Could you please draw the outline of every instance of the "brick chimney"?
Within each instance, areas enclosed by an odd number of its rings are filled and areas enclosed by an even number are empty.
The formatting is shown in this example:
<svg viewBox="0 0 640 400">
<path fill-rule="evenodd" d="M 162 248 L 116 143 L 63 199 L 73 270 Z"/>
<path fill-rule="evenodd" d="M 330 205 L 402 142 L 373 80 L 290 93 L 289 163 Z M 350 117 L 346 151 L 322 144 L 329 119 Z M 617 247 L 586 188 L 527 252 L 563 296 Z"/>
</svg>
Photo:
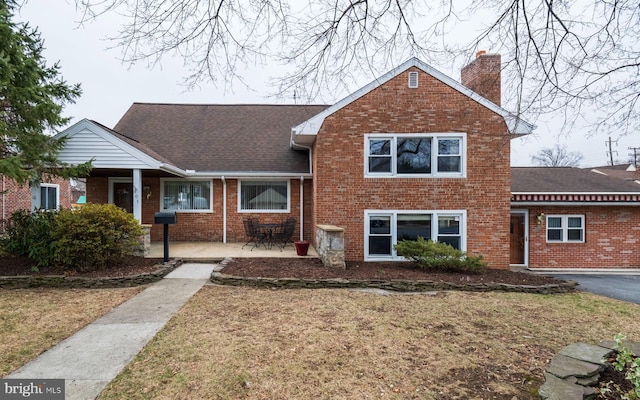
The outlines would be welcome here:
<svg viewBox="0 0 640 400">
<path fill-rule="evenodd" d="M 465 86 L 499 106 L 501 105 L 501 58 L 500 54 L 486 54 L 486 51 L 482 50 L 476 53 L 476 58 L 461 70 L 461 83 Z"/>
</svg>

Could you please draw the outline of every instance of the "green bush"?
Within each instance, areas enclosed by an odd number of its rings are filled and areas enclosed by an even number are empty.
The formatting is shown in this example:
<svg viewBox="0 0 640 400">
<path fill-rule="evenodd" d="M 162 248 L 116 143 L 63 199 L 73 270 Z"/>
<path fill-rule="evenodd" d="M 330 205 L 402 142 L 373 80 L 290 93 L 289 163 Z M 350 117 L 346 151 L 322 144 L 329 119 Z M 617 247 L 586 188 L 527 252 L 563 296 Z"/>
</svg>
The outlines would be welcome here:
<svg viewBox="0 0 640 400">
<path fill-rule="evenodd" d="M 143 230 L 136 219 L 122 209 L 112 204 L 88 204 L 77 210 L 64 210 L 59 213 L 52 235 L 54 239 L 53 247 L 54 251 L 53 259 L 58 264 L 83 271 L 87 271 L 114 264 L 124 256 L 133 254 L 135 248 L 139 243 L 139 236 L 143 234 Z"/>
<path fill-rule="evenodd" d="M 38 266 L 57 265 L 81 271 L 90 271 L 101 267 L 114 265 L 124 256 L 132 254 L 139 243 L 139 237 L 143 234 L 143 230 L 134 217 L 112 204 L 88 204 L 77 210 L 66 209 L 58 211 L 41 211 L 33 213 L 26 211 L 18 211 L 12 215 L 8 230 L 2 242 L 5 251 L 10 254 L 29 257 L 35 261 Z"/>
<path fill-rule="evenodd" d="M 53 241 L 52 232 L 59 212 L 47 210 L 39 211 L 33 213 L 25 210 L 19 210 L 12 214 L 6 233 L 2 240 L 4 251 L 12 255 L 29 257 L 36 262 L 38 266 L 44 266 L 50 264 L 53 260 Z"/>
<path fill-rule="evenodd" d="M 417 241 L 409 240 L 405 240 L 401 241 L 394 247 L 398 255 L 414 261 L 422 268 L 427 269 L 467 272 L 482 272 L 488 264 L 482 260 L 482 256 L 473 257 L 460 250 L 456 249 L 445 243 L 435 242 L 419 237 Z"/>
</svg>

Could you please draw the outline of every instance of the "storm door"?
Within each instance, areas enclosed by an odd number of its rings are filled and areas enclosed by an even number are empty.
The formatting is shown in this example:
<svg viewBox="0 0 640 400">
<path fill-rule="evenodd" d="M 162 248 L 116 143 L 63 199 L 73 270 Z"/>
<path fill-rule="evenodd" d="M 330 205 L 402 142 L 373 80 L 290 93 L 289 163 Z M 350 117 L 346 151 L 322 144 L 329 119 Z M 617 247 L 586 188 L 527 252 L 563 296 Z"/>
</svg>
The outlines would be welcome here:
<svg viewBox="0 0 640 400">
<path fill-rule="evenodd" d="M 110 183 L 109 202 L 114 204 L 129 213 L 133 213 L 133 183 L 131 179 L 120 179 L 114 178 L 110 179 Z"/>
</svg>

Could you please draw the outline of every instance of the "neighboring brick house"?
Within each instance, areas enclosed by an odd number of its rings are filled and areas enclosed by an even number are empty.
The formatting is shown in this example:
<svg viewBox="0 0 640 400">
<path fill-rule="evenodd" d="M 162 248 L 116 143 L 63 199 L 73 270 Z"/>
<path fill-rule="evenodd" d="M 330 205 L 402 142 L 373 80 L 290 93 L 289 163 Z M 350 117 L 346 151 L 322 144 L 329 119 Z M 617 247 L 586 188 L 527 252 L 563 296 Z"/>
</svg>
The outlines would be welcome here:
<svg viewBox="0 0 640 400">
<path fill-rule="evenodd" d="M 531 269 L 583 268 L 640 268 L 640 184 L 617 175 L 609 176 L 597 170 L 572 168 L 530 167 L 516 167 L 512 169 L 511 229 L 511 264 L 527 266 Z"/>
<path fill-rule="evenodd" d="M 0 206 L 2 222 L 1 230 L 4 231 L 7 222 L 13 213 L 19 210 L 49 209 L 68 208 L 78 199 L 76 195 L 70 181 L 59 178 L 52 178 L 38 185 L 31 186 L 27 185 L 19 185 L 14 180 L 2 175 L 2 188 L 0 194 Z"/>
<path fill-rule="evenodd" d="M 59 158 L 72 165 L 93 158 L 94 169 L 87 181 L 87 202 L 114 202 L 131 211 L 142 223 L 151 224 L 156 211 L 178 210 L 178 224 L 170 230 L 171 240 L 234 242 L 245 240 L 242 219 L 254 215 L 267 222 L 294 216 L 298 222 L 295 236 L 314 241 L 315 226 L 328 223 L 344 228 L 346 260 L 398 260 L 392 245 L 401 239 L 421 236 L 443 241 L 472 254 L 482 254 L 493 268 L 509 269 L 510 159 L 510 138 L 531 133 L 534 127 L 500 107 L 500 56 L 481 53 L 462 73 L 462 84 L 413 58 L 332 106 L 270 105 L 221 105 L 133 104 L 113 129 L 85 119 L 59 134 L 68 138 Z M 153 241 L 161 240 L 161 226 L 151 228 Z"/>
</svg>

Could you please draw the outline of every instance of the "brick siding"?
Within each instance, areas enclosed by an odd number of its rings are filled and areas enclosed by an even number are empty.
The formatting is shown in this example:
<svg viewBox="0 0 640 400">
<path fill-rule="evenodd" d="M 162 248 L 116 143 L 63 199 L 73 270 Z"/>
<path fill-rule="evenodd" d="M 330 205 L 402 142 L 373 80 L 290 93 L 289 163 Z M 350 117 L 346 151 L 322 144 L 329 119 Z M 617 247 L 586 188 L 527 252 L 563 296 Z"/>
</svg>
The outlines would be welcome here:
<svg viewBox="0 0 640 400">
<path fill-rule="evenodd" d="M 461 70 L 461 83 L 465 86 L 496 104 L 501 106 L 501 56 L 498 54 L 484 54 L 484 52 L 478 52 L 477 58 Z"/>
<path fill-rule="evenodd" d="M 2 190 L 0 205 L 1 214 L 3 220 L 8 220 L 15 211 L 20 210 L 31 210 L 32 206 L 32 201 L 31 188 L 27 185 L 19 185 L 14 181 L 6 177 L 2 177 Z M 54 178 L 44 182 L 59 185 L 59 206 L 63 208 L 69 208 L 72 203 L 72 192 L 70 182 L 61 178 Z"/>
<path fill-rule="evenodd" d="M 569 206 L 542 206 L 529 208 L 529 268 L 640 268 L 640 207 L 589 206 L 585 207 Z M 535 218 L 542 213 L 549 215 L 585 215 L 585 243 L 546 243 L 546 222 L 538 225 Z"/>
<path fill-rule="evenodd" d="M 493 268 L 509 268 L 510 153 L 510 141 L 503 118 L 417 68 L 411 68 L 326 118 L 317 136 L 313 151 L 314 189 L 314 224 L 330 224 L 345 228 L 345 256 L 347 260 L 364 260 L 364 209 L 395 210 L 467 210 L 467 251 L 471 254 L 482 254 Z M 364 135 L 368 133 L 438 133 L 443 132 L 465 132 L 467 147 L 467 178 L 364 178 L 365 144 Z M 408 73 L 413 71 L 419 73 L 419 88 L 411 89 L 407 87 Z"/>
<path fill-rule="evenodd" d="M 177 212 L 177 224 L 169 226 L 170 241 L 219 242 L 223 242 L 223 182 L 216 178 L 213 182 L 213 212 Z M 227 242 L 244 242 L 246 237 L 242 220 L 251 216 L 259 218 L 262 223 L 277 223 L 288 217 L 294 217 L 297 221 L 294 239 L 299 238 L 300 194 L 300 179 L 290 179 L 290 213 L 238 213 L 238 181 L 234 179 L 227 179 Z M 144 192 L 142 198 L 142 223 L 153 225 L 151 229 L 151 241 L 163 241 L 163 225 L 154 224 L 154 216 L 160 209 L 160 177 L 145 177 L 143 174 L 142 187 L 149 186 L 151 194 L 148 199 Z M 108 178 L 100 177 L 87 178 L 87 201 L 95 203 L 108 203 Z M 304 182 L 305 217 L 304 224 L 304 238 L 311 238 L 313 230 L 311 224 L 312 181 L 307 178 Z"/>
</svg>

